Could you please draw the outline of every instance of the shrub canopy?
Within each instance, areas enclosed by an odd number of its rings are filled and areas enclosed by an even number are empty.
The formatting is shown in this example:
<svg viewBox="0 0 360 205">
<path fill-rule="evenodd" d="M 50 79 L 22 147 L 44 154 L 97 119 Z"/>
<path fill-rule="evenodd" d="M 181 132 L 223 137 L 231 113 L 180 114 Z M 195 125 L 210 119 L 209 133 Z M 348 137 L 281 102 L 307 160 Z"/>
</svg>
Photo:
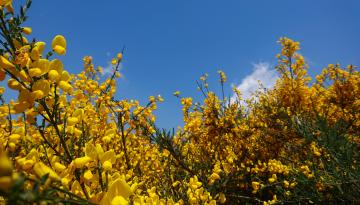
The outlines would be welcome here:
<svg viewBox="0 0 360 205">
<path fill-rule="evenodd" d="M 123 51 L 112 60 L 113 72 L 107 79 L 101 80 L 102 68 L 94 65 L 90 56 L 83 57 L 84 69 L 78 74 L 70 74 L 57 57 L 66 54 L 67 45 L 65 37 L 61 35 L 55 36 L 51 44 L 36 40 L 28 40 L 25 36 L 31 33 L 31 28 L 22 26 L 26 19 L 26 12 L 32 1 L 27 1 L 20 9 L 20 13 L 15 13 L 10 0 L 0 1 L 0 34 L 0 81 L 7 81 L 7 88 L 0 87 L 0 201 L 10 204 L 124 204 L 221 204 L 359 203 L 360 185 L 359 129 L 360 125 L 360 74 L 354 65 L 343 67 L 338 64 L 329 64 L 313 81 L 307 73 L 308 67 L 303 56 L 298 53 L 299 43 L 285 37 L 278 39 L 281 47 L 276 68 L 280 76 L 273 88 L 258 90 L 251 99 L 242 99 L 240 90 L 234 87 L 234 98 L 227 99 L 224 93 L 217 94 L 208 89 L 207 74 L 201 77 L 198 85 L 204 100 L 196 103 L 189 97 L 181 97 L 180 92 L 175 92 L 182 105 L 184 126 L 175 131 L 157 128 L 153 112 L 163 99 L 159 96 L 150 96 L 147 105 L 142 105 L 136 100 L 118 99 L 116 93 L 116 79 L 120 77 L 119 66 L 123 58 Z M 5 100 L 4 90 L 15 93 L 18 98 Z M 226 85 L 226 74 L 219 70 L 220 86 Z"/>
</svg>

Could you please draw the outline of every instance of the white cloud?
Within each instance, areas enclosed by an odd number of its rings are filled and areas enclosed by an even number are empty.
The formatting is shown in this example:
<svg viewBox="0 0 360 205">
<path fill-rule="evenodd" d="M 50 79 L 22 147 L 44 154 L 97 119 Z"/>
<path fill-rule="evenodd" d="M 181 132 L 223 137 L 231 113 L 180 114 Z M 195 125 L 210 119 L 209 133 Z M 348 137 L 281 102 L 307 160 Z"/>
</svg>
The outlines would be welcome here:
<svg viewBox="0 0 360 205">
<path fill-rule="evenodd" d="M 109 61 L 107 66 L 103 67 L 103 72 L 102 76 L 107 76 L 113 74 L 115 66 L 113 65 L 112 65 L 111 61 Z M 123 64 L 121 63 L 120 63 L 118 71 L 119 69 L 119 71 L 123 69 Z"/>
<path fill-rule="evenodd" d="M 109 75 L 113 73 L 113 66 L 110 61 L 107 66 L 103 67 L 103 71 L 102 75 L 105 76 Z"/>
<path fill-rule="evenodd" d="M 261 63 L 253 64 L 253 72 L 249 75 L 246 76 L 237 87 L 241 92 L 242 96 L 243 99 L 247 99 L 251 97 L 252 93 L 253 93 L 258 89 L 260 88 L 260 84 L 265 88 L 270 88 L 276 83 L 276 79 L 278 78 L 277 72 L 274 70 L 270 68 L 270 64 L 265 62 L 259 62 Z M 234 94 L 231 99 L 233 101 L 237 98 Z"/>
</svg>

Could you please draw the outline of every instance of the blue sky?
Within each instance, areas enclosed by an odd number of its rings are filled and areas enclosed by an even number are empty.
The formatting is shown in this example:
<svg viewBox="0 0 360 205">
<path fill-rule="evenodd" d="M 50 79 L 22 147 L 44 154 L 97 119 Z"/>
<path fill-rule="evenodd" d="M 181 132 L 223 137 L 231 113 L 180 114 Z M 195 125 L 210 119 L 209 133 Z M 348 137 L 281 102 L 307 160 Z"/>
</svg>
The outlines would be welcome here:
<svg viewBox="0 0 360 205">
<path fill-rule="evenodd" d="M 360 1 L 308 0 L 299 1 L 279 0 L 254 0 L 250 1 L 230 0 L 219 1 L 211 0 L 113 0 L 100 1 L 68 0 L 56 1 L 34 0 L 26 25 L 33 27 L 33 36 L 50 44 L 54 35 L 61 34 L 66 37 L 68 44 L 67 55 L 63 59 L 67 69 L 74 73 L 80 72 L 82 68 L 82 57 L 86 55 L 93 56 L 95 64 L 106 67 L 113 56 L 126 45 L 122 71 L 124 78 L 119 81 L 118 98 L 128 98 L 137 99 L 144 103 L 150 95 L 162 94 L 166 101 L 159 105 L 157 113 L 158 123 L 161 127 L 175 127 L 182 123 L 181 109 L 179 100 L 171 95 L 174 91 L 180 90 L 183 96 L 191 96 L 201 101 L 201 95 L 196 89 L 196 80 L 206 71 L 210 76 L 210 87 L 219 92 L 217 70 L 223 69 L 228 77 L 226 91 L 230 96 L 231 84 L 240 85 L 246 83 L 246 79 L 265 75 L 273 69 L 276 63 L 275 55 L 280 50 L 276 42 L 281 36 L 286 36 L 301 42 L 302 52 L 310 65 L 309 71 L 312 76 L 329 63 L 353 64 L 360 65 L 360 11 Z M 265 73 L 254 73 L 260 65 L 265 66 Z M 16 6 L 18 1 L 14 0 Z"/>
</svg>

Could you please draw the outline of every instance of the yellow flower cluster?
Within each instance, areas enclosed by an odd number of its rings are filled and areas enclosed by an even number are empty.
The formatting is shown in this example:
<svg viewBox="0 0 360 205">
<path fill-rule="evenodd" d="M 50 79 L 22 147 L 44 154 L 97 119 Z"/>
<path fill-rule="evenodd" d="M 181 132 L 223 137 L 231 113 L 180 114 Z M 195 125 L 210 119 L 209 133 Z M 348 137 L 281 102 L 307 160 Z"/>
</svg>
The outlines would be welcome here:
<svg viewBox="0 0 360 205">
<path fill-rule="evenodd" d="M 4 21 L 0 27 L 6 29 L 2 34 L 7 42 L 0 51 L 0 81 L 7 81 L 7 88 L 16 93 L 16 98 L 7 102 L 3 96 L 10 90 L 0 89 L 0 180 L 1 200 L 11 203 L 16 194 L 27 193 L 17 198 L 25 203 L 57 203 L 82 204 L 86 203 L 120 205 L 167 204 L 171 205 L 196 204 L 222 204 L 261 203 L 265 204 L 284 203 L 312 203 L 308 197 L 300 196 L 307 188 L 331 201 L 333 197 L 323 193 L 339 186 L 335 175 L 329 176 L 328 170 L 343 171 L 339 165 L 330 166 L 327 162 L 336 161 L 331 154 L 336 147 L 325 147 L 325 140 L 330 139 L 331 132 L 318 129 L 304 128 L 305 123 L 314 124 L 323 118 L 332 127 L 344 122 L 346 129 L 342 133 L 351 145 L 345 144 L 349 149 L 359 146 L 360 106 L 360 75 L 355 66 L 350 65 L 344 69 L 337 65 L 331 64 L 316 77 L 316 82 L 311 85 L 304 57 L 299 54 L 300 44 L 285 37 L 278 40 L 282 47 L 276 68 L 281 75 L 273 89 L 257 92 L 253 98 L 243 103 L 239 89 L 234 88 L 236 99 L 220 98 L 208 88 L 207 73 L 200 78 L 199 89 L 205 98 L 201 104 L 189 97 L 181 98 L 184 126 L 173 133 L 158 129 L 155 125 L 157 104 L 164 99 L 160 96 L 150 96 L 147 104 L 142 105 L 136 100 L 123 99 L 117 100 L 116 91 L 116 79 L 120 77 L 119 67 L 123 58 L 123 53 L 119 53 L 112 60 L 113 71 L 109 77 L 104 77 L 102 68 L 94 66 L 92 58 L 88 56 L 83 58 L 83 71 L 77 74 L 70 74 L 56 55 L 65 55 L 67 47 L 66 39 L 61 35 L 54 36 L 50 49 L 41 41 L 29 41 L 24 37 L 33 31 L 30 27 L 21 27 L 5 18 L 18 18 L 13 13 L 11 1 L 0 1 L 0 6 L 5 7 L 0 16 Z M 357 169 L 359 161 L 352 159 L 346 166 L 353 170 Z M 226 82 L 226 74 L 219 70 L 221 86 Z M 180 97 L 178 90 L 174 95 Z M 345 172 L 343 176 L 352 176 Z M 19 188 L 21 192 L 13 190 Z M 8 30 L 14 27 L 19 29 Z"/>
</svg>

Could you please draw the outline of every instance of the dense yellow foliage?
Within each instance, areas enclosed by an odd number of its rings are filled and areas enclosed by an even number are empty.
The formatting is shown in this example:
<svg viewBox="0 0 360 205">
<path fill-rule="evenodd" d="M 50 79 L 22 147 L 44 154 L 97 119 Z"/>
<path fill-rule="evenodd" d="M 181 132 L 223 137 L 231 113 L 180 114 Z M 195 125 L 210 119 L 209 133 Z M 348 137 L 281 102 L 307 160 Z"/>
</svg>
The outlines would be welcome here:
<svg viewBox="0 0 360 205">
<path fill-rule="evenodd" d="M 0 59 L 0 81 L 7 81 L 7 88 L 0 87 L 1 104 L 0 109 L 0 179 L 1 201 L 23 204 L 33 203 L 92 204 L 216 204 L 261 203 L 265 204 L 284 203 L 321 203 L 327 201 L 356 202 L 356 197 L 344 196 L 344 186 L 359 194 L 359 160 L 360 74 L 352 64 L 343 69 L 339 64 L 329 64 L 313 82 L 307 74 L 308 67 L 303 56 L 297 52 L 300 48 L 299 43 L 285 37 L 278 40 L 282 48 L 277 56 L 278 64 L 276 68 L 281 76 L 271 90 L 261 90 L 246 104 L 241 98 L 241 92 L 235 88 L 236 99 L 231 100 L 221 97 L 208 90 L 207 75 L 201 77 L 200 89 L 205 97 L 203 103 L 195 103 L 192 98 L 181 98 L 179 91 L 173 94 L 181 99 L 184 126 L 174 133 L 156 128 L 153 112 L 163 99 L 159 96 L 150 96 L 147 105 L 141 105 L 137 100 L 116 100 L 116 78 L 121 76 L 118 69 L 123 57 L 121 52 L 112 60 L 113 74 L 104 81 L 100 81 L 102 69 L 93 65 L 91 56 L 84 57 L 84 70 L 78 74 L 70 74 L 56 56 L 66 54 L 67 42 L 62 35 L 55 36 L 50 46 L 40 41 L 28 41 L 24 35 L 31 34 L 31 27 L 21 27 L 25 15 L 14 17 L 11 1 L 0 1 L 0 5 L 8 10 L 2 9 L 0 17 L 4 22 L 0 25 L 6 43 L 2 45 Z M 344 165 L 333 151 L 345 140 L 348 151 L 357 150 Z M 336 131 L 340 131 L 343 138 L 332 141 L 329 147 L 326 140 Z M 3 96 L 4 91 L 17 93 L 17 98 L 6 102 Z M 219 71 L 221 87 L 226 83 L 225 72 Z M 333 168 L 331 162 L 336 162 Z"/>
</svg>

